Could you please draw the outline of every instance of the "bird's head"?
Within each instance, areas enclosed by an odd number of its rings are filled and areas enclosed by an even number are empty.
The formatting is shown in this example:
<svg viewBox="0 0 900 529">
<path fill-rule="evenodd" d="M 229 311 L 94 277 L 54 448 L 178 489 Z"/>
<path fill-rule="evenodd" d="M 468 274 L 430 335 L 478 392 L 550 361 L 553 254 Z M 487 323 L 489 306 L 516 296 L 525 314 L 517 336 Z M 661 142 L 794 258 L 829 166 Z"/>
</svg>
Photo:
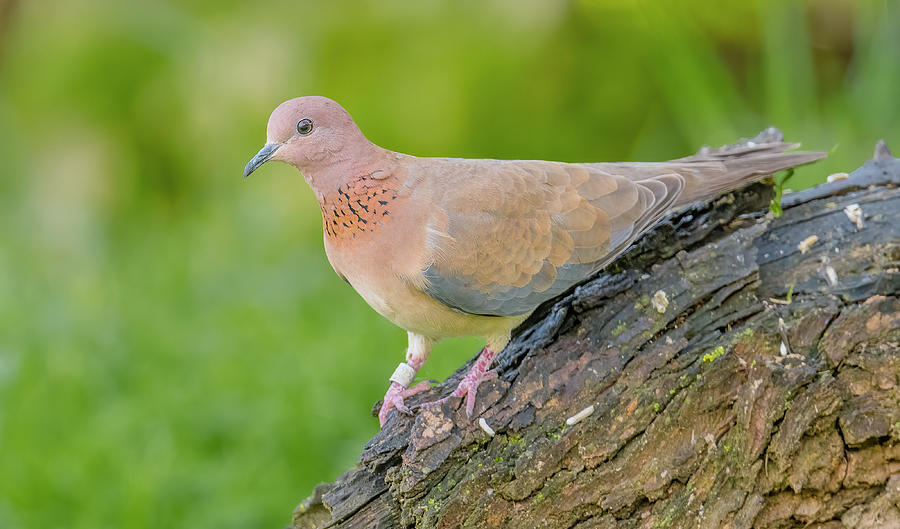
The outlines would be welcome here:
<svg viewBox="0 0 900 529">
<path fill-rule="evenodd" d="M 366 151 L 374 147 L 363 135 L 346 111 L 337 103 L 327 98 L 318 96 L 306 96 L 285 101 L 272 112 L 267 125 L 267 140 L 265 145 L 248 163 L 244 170 L 244 177 L 248 176 L 268 160 L 282 161 L 298 169 L 313 186 L 314 175 L 344 162 L 364 158 Z"/>
</svg>

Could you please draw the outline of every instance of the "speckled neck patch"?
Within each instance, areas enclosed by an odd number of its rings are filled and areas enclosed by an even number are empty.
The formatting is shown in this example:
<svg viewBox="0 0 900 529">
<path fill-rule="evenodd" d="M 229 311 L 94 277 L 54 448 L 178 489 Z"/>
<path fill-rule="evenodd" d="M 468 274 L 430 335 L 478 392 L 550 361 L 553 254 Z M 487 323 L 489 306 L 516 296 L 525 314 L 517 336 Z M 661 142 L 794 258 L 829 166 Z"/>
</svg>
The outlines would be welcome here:
<svg viewBox="0 0 900 529">
<path fill-rule="evenodd" d="M 393 178 L 377 179 L 368 174 L 341 186 L 337 191 L 323 197 L 319 202 L 322 212 L 324 233 L 331 240 L 347 240 L 360 238 L 376 231 L 376 229 L 390 221 L 391 215 L 391 204 L 398 196 L 399 182 Z"/>
</svg>

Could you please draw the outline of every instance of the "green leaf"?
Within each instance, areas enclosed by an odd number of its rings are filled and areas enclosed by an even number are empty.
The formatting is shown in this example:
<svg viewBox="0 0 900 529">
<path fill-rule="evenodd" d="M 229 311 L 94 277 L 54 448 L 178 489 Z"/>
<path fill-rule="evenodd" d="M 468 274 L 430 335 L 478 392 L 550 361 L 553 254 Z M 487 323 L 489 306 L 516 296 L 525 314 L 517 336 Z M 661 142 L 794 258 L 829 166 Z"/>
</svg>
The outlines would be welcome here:
<svg viewBox="0 0 900 529">
<path fill-rule="evenodd" d="M 775 194 L 770 204 L 769 209 L 777 219 L 782 215 L 781 199 L 782 199 L 784 184 L 790 180 L 794 173 L 793 168 L 778 174 L 773 178 Z"/>
</svg>

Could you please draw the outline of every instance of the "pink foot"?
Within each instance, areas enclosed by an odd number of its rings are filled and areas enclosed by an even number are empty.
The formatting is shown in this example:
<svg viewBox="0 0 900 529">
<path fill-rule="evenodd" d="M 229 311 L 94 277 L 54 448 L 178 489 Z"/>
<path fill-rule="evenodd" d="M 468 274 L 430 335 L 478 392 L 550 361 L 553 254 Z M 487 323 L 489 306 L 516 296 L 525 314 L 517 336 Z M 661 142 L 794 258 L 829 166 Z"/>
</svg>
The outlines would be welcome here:
<svg viewBox="0 0 900 529">
<path fill-rule="evenodd" d="M 477 394 L 477 390 L 480 384 L 485 381 L 497 378 L 498 374 L 494 369 L 488 370 L 496 353 L 485 346 L 476 362 L 470 369 L 453 393 L 435 402 L 442 403 L 452 397 L 464 397 L 466 404 L 466 413 L 468 418 L 471 418 L 473 413 Z"/>
<path fill-rule="evenodd" d="M 384 425 L 387 415 L 391 408 L 395 408 L 400 412 L 409 415 L 411 413 L 404 403 L 404 399 L 427 390 L 431 387 L 428 381 L 423 381 L 409 388 L 405 388 L 395 382 L 392 383 L 385 395 L 382 406 L 378 415 L 380 426 Z"/>
</svg>

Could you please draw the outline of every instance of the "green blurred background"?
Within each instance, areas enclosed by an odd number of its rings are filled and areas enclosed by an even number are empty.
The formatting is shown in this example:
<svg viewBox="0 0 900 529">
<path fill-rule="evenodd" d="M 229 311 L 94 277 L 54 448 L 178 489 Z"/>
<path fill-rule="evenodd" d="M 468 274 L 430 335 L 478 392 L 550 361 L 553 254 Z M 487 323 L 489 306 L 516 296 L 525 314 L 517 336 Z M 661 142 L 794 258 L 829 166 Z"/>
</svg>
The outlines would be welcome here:
<svg viewBox="0 0 900 529">
<path fill-rule="evenodd" d="M 368 413 L 404 352 L 406 334 L 378 316 L 330 269 L 323 252 L 318 206 L 299 175 L 285 165 L 268 165 L 244 181 L 241 168 L 264 142 L 267 115 L 283 99 L 308 94 L 328 95 L 344 105 L 371 140 L 385 147 L 418 155 L 547 159 L 572 161 L 657 160 L 687 155 L 704 144 L 724 144 L 774 124 L 810 149 L 837 149 L 830 159 L 799 171 L 788 187 L 812 186 L 833 172 L 852 169 L 868 158 L 878 137 L 900 149 L 900 11 L 893 2 L 843 0 L 731 2 L 628 0 L 301 1 L 0 0 L 0 476 L 0 528 L 276 528 L 288 524 L 291 509 L 319 481 L 332 479 L 353 461 L 378 424 Z M 479 349 L 478 340 L 461 339 L 438 346 L 422 375 L 442 379 Z"/>
</svg>

